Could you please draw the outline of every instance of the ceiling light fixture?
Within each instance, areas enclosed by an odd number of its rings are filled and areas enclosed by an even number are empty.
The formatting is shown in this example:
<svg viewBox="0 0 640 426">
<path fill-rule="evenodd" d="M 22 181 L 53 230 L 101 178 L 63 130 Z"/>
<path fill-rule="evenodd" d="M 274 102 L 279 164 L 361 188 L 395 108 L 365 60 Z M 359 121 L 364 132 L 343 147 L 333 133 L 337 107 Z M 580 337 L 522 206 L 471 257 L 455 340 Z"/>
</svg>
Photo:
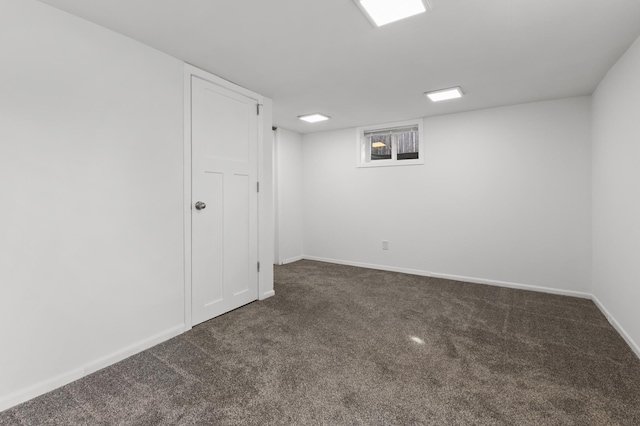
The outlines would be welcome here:
<svg viewBox="0 0 640 426">
<path fill-rule="evenodd" d="M 462 89 L 459 87 L 452 87 L 454 88 L 442 89 L 438 90 L 424 93 L 424 95 L 428 97 L 432 102 L 437 102 L 452 99 L 461 98 L 463 95 Z"/>
<path fill-rule="evenodd" d="M 318 113 L 314 113 L 314 114 L 303 115 L 298 117 L 300 119 L 307 122 L 312 123 L 328 120 L 330 119 L 330 117 L 323 114 Z"/>
<path fill-rule="evenodd" d="M 429 0 L 353 0 L 356 4 L 360 8 L 371 23 L 378 27 L 393 22 L 419 14 L 423 13 L 431 9 Z"/>
</svg>

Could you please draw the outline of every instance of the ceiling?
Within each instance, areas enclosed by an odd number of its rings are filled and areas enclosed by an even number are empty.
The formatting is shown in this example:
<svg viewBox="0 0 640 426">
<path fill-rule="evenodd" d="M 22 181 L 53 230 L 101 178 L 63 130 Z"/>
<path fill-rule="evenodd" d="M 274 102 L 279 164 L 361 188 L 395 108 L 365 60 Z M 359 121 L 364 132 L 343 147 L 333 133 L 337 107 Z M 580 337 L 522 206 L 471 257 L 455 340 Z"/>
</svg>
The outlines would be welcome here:
<svg viewBox="0 0 640 426">
<path fill-rule="evenodd" d="M 609 69 L 640 34 L 640 0 L 431 0 L 433 11 L 375 29 L 351 0 L 40 0 L 46 3 L 118 32 L 268 97 L 274 100 L 274 125 L 303 133 L 381 123 L 519 103 L 591 94 Z M 459 85 L 465 90 L 465 98 L 433 104 L 423 96 L 422 92 Z M 298 120 L 297 115 L 320 112 L 333 117 L 327 122 L 311 124 Z"/>
</svg>

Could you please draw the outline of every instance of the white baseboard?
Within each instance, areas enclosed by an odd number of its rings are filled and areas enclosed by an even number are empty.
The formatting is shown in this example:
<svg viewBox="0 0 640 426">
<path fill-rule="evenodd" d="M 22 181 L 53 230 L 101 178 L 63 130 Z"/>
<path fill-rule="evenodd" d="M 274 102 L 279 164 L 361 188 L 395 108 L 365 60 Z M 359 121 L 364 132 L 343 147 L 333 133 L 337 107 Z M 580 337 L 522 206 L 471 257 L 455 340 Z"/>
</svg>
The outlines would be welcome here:
<svg viewBox="0 0 640 426">
<path fill-rule="evenodd" d="M 591 299 L 592 295 L 588 293 L 526 284 L 516 283 L 487 279 L 463 276 L 431 272 L 427 271 L 404 268 L 389 266 L 371 264 L 310 256 L 304 256 L 304 259 L 309 260 L 346 265 L 371 269 L 382 270 L 401 273 L 466 282 L 518 289 L 555 294 L 582 298 Z"/>
<path fill-rule="evenodd" d="M 594 295 L 591 296 L 593 301 L 610 323 L 623 338 L 630 347 L 635 354 L 640 358 L 640 345 L 637 344 L 620 324 L 606 308 L 600 300 Z"/>
<path fill-rule="evenodd" d="M 554 294 L 587 299 L 591 299 L 591 294 L 572 290 L 560 289 L 550 287 L 538 286 L 527 284 L 507 282 L 503 281 L 461 276 L 435 273 L 431 276 L 438 278 L 482 284 L 517 289 Z"/>
<path fill-rule="evenodd" d="M 85 375 L 84 368 L 78 368 L 45 380 L 12 393 L 0 398 L 0 412 L 31 399 L 49 392 L 81 378 Z"/>
<path fill-rule="evenodd" d="M 181 324 L 136 343 L 126 347 L 114 353 L 90 362 L 85 365 L 84 370 L 85 375 L 91 374 L 106 367 L 116 363 L 174 337 L 184 332 L 185 328 L 184 324 Z"/>
<path fill-rule="evenodd" d="M 298 256 L 297 256 L 283 260 L 281 261 L 281 265 L 283 265 L 295 262 L 301 260 L 302 260 L 306 258 L 302 255 Z"/>
<path fill-rule="evenodd" d="M 262 294 L 259 299 L 260 301 L 264 300 L 273 296 L 275 296 L 275 292 L 273 289 Z"/>
<path fill-rule="evenodd" d="M 124 359 L 172 338 L 184 332 L 186 328 L 181 324 L 117 351 L 109 355 L 90 362 L 80 367 L 32 385 L 0 398 L 0 412 L 5 410 L 51 391 L 81 378 Z"/>
</svg>

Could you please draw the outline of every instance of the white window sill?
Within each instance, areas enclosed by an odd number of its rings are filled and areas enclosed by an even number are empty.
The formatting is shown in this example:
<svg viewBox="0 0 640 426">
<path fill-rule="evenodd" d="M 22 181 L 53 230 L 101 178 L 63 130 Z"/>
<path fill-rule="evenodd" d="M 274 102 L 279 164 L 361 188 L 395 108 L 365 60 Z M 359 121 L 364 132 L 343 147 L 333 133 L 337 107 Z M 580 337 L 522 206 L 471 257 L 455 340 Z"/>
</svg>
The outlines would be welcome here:
<svg viewBox="0 0 640 426">
<path fill-rule="evenodd" d="M 410 160 L 390 161 L 386 161 L 380 160 L 375 162 L 361 163 L 357 164 L 357 168 L 365 168 L 388 167 L 397 167 L 417 165 L 424 165 L 424 160 Z"/>
</svg>

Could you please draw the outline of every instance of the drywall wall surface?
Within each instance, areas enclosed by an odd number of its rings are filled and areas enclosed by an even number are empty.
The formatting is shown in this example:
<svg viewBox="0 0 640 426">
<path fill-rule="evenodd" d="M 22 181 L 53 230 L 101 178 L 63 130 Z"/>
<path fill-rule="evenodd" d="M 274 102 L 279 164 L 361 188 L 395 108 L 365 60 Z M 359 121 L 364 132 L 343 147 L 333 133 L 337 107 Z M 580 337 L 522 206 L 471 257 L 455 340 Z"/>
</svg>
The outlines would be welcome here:
<svg viewBox="0 0 640 426">
<path fill-rule="evenodd" d="M 155 340 L 177 333 L 184 322 L 183 237 L 182 229 L 183 63 L 143 45 L 38 2 L 27 0 L 4 0 L 0 5 L 0 195 L 1 202 L 0 273 L 0 408 L 66 382 Z"/>
<path fill-rule="evenodd" d="M 601 82 L 593 97 L 593 293 L 617 323 L 623 335 L 632 340 L 635 351 L 640 355 L 640 311 L 637 306 L 640 299 L 640 271 L 638 263 L 640 256 L 640 79 L 640 39 L 638 39 Z"/>
<path fill-rule="evenodd" d="M 424 121 L 425 165 L 365 168 L 356 168 L 356 131 L 352 129 L 303 135 L 304 225 L 304 254 L 310 258 L 328 259 L 479 280 L 494 283 L 525 285 L 555 289 L 565 293 L 590 291 L 590 97 L 579 97 L 427 118 Z M 388 250 L 382 250 L 382 240 L 388 241 Z"/>
<path fill-rule="evenodd" d="M 282 128 L 278 128 L 275 133 L 277 162 L 277 204 L 278 226 L 278 247 L 279 263 L 300 259 L 303 254 L 303 204 L 302 199 L 303 193 L 302 158 L 302 138 L 300 134 Z"/>
</svg>

